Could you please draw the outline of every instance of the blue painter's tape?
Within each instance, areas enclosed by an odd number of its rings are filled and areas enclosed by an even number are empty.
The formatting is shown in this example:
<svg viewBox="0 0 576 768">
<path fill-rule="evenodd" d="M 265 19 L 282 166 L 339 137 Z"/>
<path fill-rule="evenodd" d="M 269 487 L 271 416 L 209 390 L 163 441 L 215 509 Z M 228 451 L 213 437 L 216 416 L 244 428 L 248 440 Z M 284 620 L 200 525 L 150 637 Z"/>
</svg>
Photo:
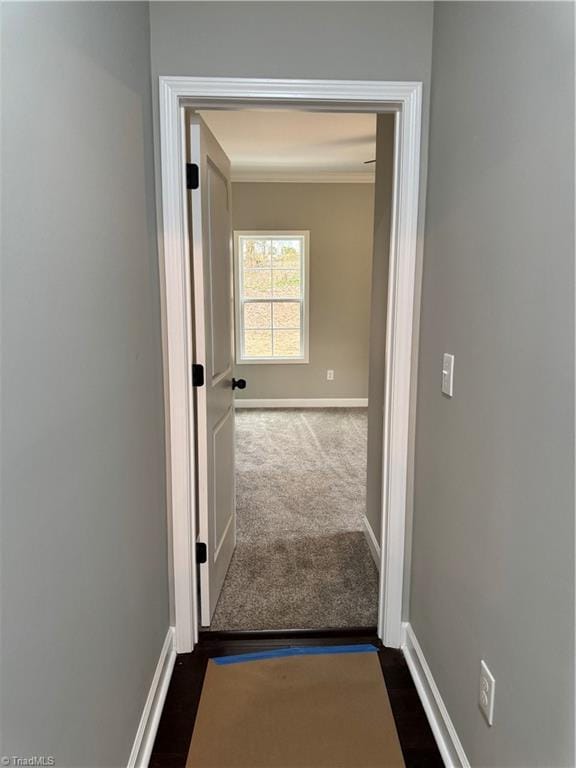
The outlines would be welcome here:
<svg viewBox="0 0 576 768">
<path fill-rule="evenodd" d="M 366 653 L 375 653 L 378 649 L 374 646 L 370 644 L 355 644 L 357 645 L 323 646 L 314 646 L 294 647 L 227 656 L 217 657 L 211 660 L 218 665 L 227 665 L 252 661 L 299 656 L 307 656 L 337 654 Z"/>
</svg>

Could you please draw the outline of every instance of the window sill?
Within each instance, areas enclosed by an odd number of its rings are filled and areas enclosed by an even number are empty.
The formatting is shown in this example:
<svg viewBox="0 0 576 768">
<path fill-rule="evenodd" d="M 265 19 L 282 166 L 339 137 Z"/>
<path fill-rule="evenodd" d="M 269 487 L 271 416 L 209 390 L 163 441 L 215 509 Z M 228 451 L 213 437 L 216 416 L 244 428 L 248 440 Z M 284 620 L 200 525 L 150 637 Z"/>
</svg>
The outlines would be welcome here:
<svg viewBox="0 0 576 768">
<path fill-rule="evenodd" d="M 236 359 L 236 365 L 240 366 L 249 365 L 287 365 L 285 364 L 294 365 L 308 364 L 310 359 L 306 358 L 273 358 L 251 359 Z"/>
</svg>

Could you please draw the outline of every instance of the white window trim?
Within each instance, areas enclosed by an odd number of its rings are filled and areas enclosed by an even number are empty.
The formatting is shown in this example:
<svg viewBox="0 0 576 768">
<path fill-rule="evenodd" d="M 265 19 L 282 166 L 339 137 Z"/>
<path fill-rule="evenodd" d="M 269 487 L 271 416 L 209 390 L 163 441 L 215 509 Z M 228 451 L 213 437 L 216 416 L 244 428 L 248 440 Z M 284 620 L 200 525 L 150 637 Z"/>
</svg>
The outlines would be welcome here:
<svg viewBox="0 0 576 768">
<path fill-rule="evenodd" d="M 293 230 L 277 229 L 275 230 L 234 230 L 234 276 L 235 336 L 235 360 L 238 365 L 245 365 L 264 364 L 268 365 L 285 364 L 309 364 L 309 247 L 310 239 L 308 230 Z M 301 334 L 303 355 L 299 357 L 278 357 L 246 358 L 242 356 L 242 328 L 241 315 L 242 303 L 240 299 L 240 254 L 239 241 L 241 237 L 268 238 L 278 238 L 295 237 L 302 238 L 303 242 L 302 290 L 303 298 L 296 300 L 302 303 Z"/>
</svg>

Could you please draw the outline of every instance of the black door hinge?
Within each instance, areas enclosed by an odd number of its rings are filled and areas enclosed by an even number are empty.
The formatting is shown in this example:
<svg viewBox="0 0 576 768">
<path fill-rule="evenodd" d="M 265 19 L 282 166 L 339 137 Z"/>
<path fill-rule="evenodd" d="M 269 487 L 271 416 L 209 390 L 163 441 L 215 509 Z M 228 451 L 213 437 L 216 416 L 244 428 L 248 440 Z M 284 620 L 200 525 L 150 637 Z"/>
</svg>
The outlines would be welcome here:
<svg viewBox="0 0 576 768">
<path fill-rule="evenodd" d="M 197 164 L 193 163 L 186 163 L 186 185 L 188 190 L 195 190 L 199 188 L 199 168 Z"/>
<path fill-rule="evenodd" d="M 203 564 L 207 562 L 207 544 L 200 542 L 196 542 L 196 560 L 198 564 Z"/>
<path fill-rule="evenodd" d="M 204 374 L 204 366 L 200 364 L 192 364 L 192 383 L 194 387 L 202 387 L 205 381 Z"/>
</svg>

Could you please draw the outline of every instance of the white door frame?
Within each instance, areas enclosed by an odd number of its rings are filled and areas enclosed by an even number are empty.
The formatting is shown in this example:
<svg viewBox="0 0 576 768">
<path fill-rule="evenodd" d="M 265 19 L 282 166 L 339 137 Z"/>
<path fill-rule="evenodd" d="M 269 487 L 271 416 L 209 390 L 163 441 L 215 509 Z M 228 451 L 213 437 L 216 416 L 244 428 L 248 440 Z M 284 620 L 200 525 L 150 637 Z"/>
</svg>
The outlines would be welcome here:
<svg viewBox="0 0 576 768">
<path fill-rule="evenodd" d="M 387 315 L 383 461 L 382 534 L 380 577 L 378 635 L 386 646 L 400 648 L 402 628 L 402 600 L 409 436 L 409 416 L 417 235 L 422 84 L 415 82 L 160 77 L 160 110 L 163 229 L 163 260 L 160 266 L 163 282 L 165 382 L 167 410 L 167 457 L 169 492 L 169 514 L 172 532 L 175 638 L 176 652 L 191 652 L 198 638 L 198 600 L 195 548 L 196 532 L 196 492 L 194 419 L 191 374 L 192 352 L 192 326 L 188 230 L 186 206 L 183 105 L 201 108 L 283 107 L 340 112 L 396 112 L 394 178 Z"/>
</svg>

